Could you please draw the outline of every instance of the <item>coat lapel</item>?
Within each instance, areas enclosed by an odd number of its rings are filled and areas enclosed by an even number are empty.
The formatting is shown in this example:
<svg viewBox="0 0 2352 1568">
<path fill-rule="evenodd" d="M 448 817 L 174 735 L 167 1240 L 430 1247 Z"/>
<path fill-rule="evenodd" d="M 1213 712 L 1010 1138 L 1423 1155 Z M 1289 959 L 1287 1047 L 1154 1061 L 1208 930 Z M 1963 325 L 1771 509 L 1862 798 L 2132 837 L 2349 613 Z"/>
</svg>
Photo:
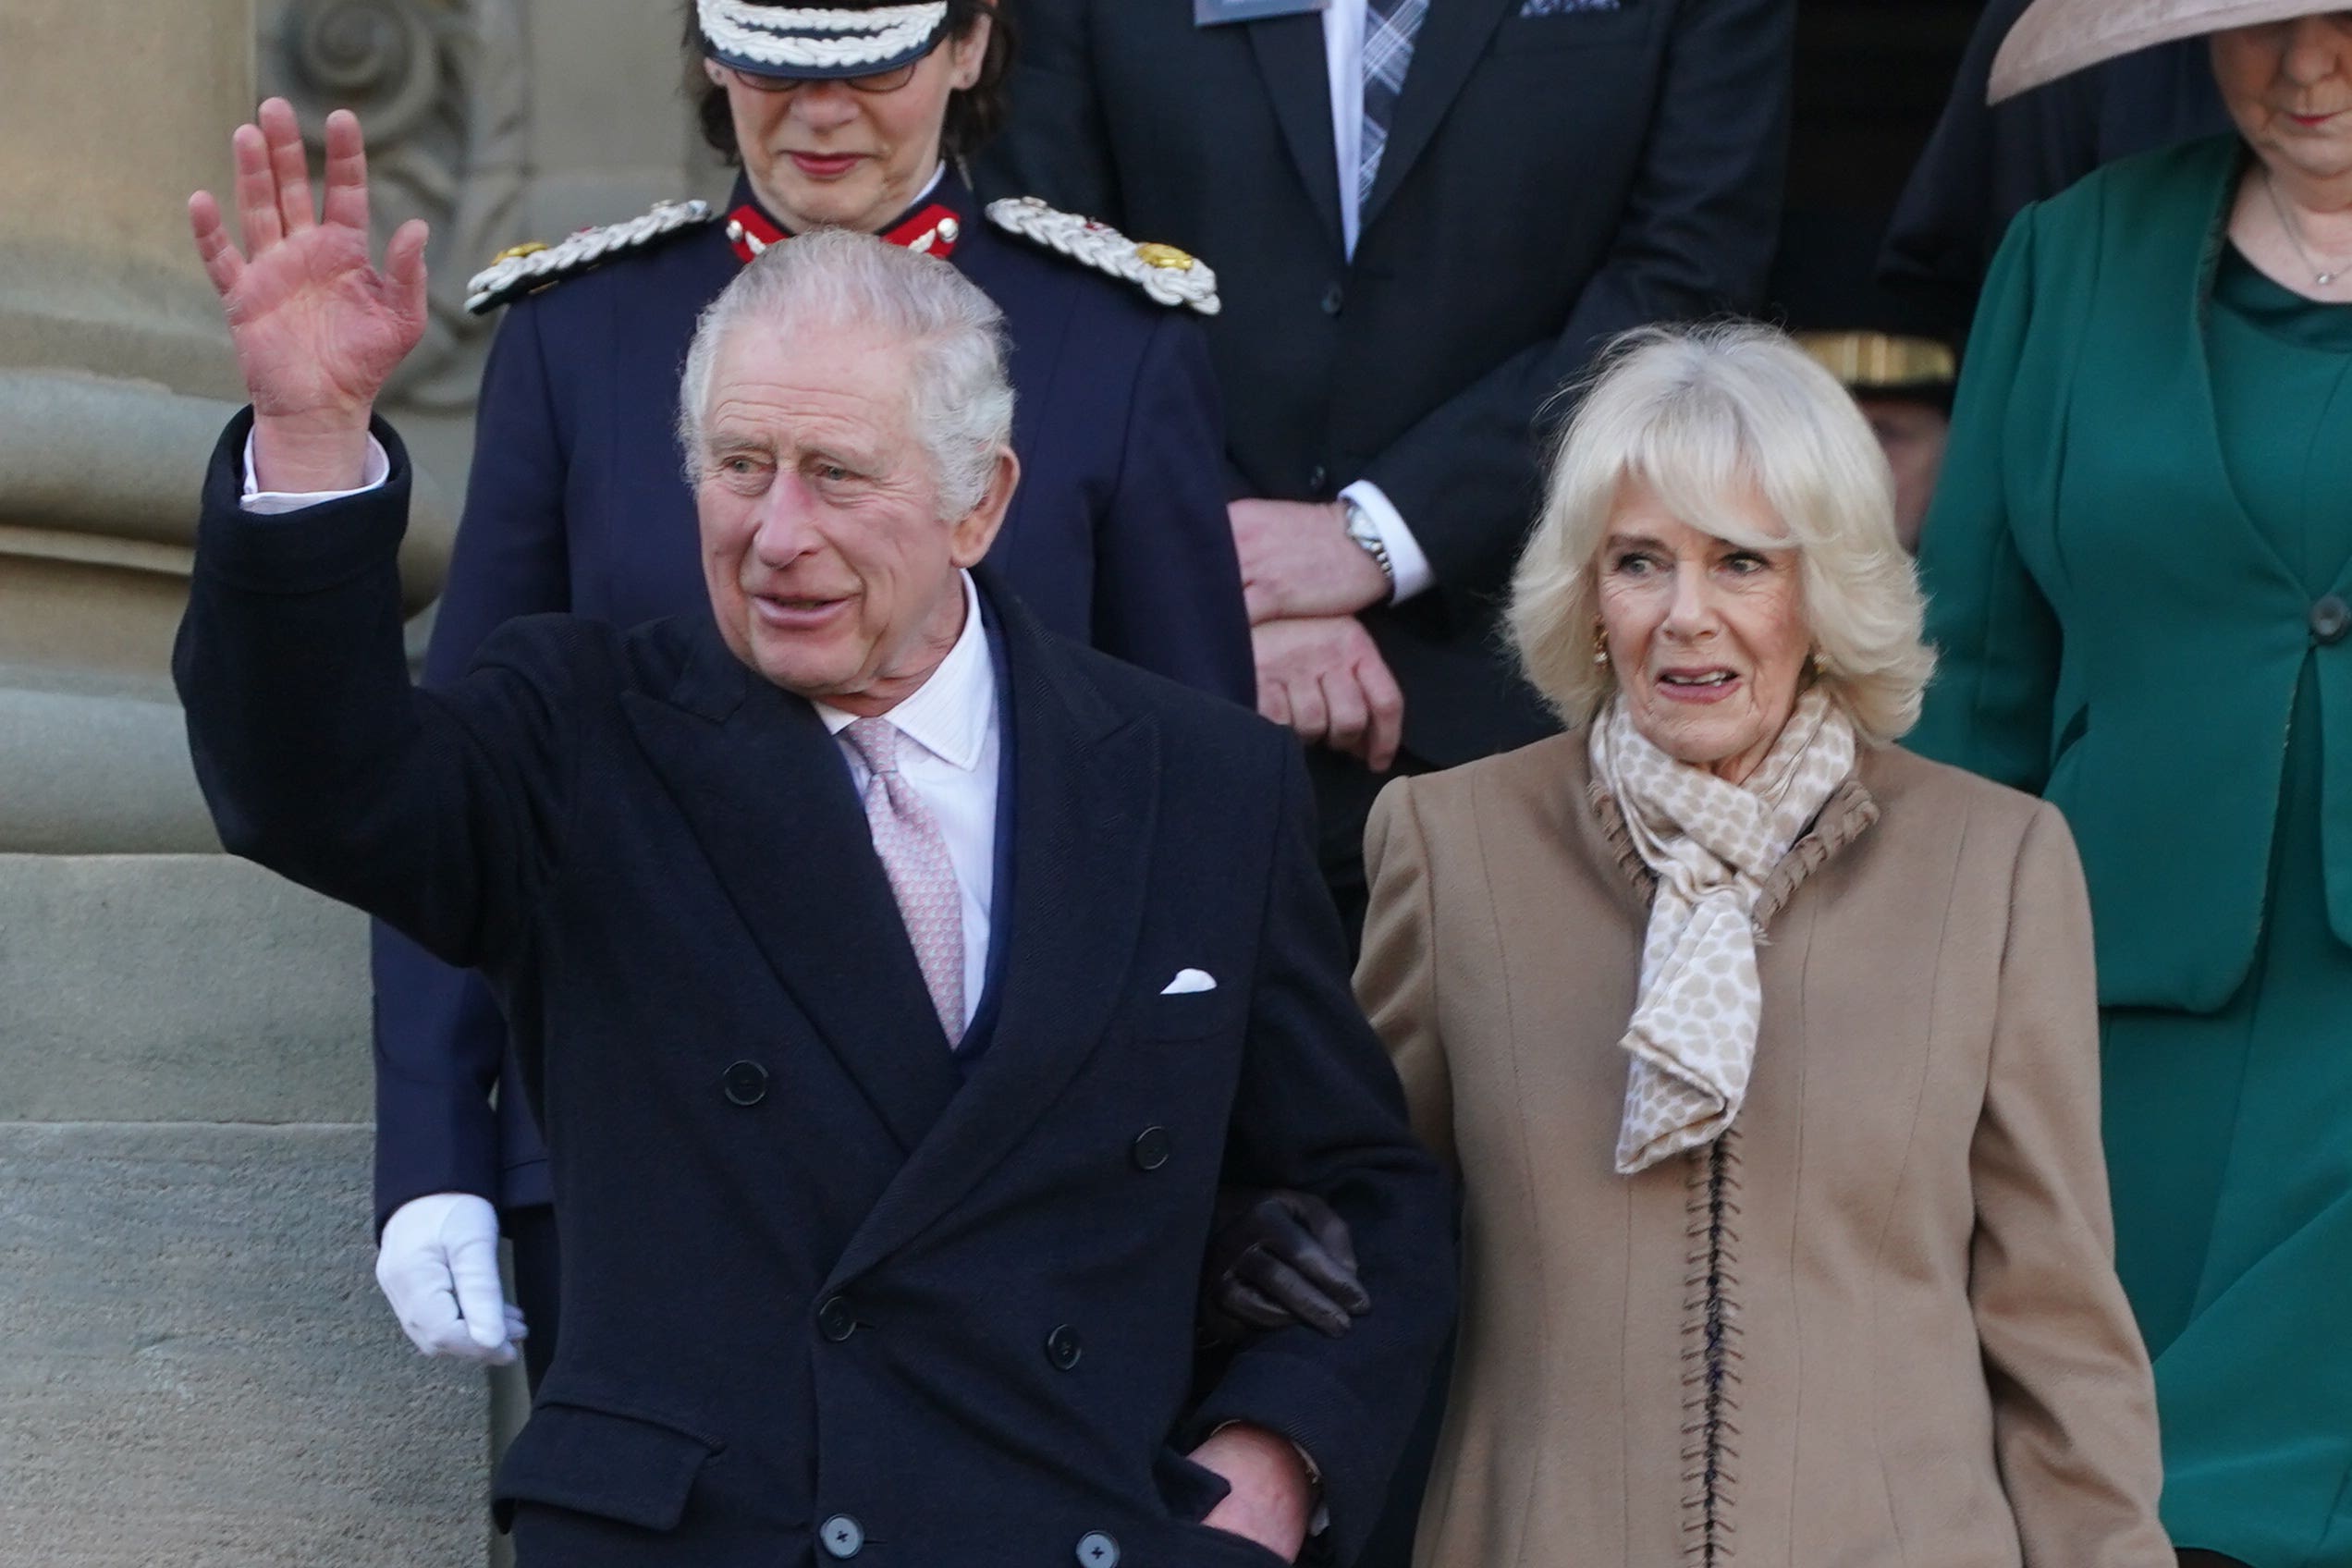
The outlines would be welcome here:
<svg viewBox="0 0 2352 1568">
<path fill-rule="evenodd" d="M 1366 232 L 1434 136 L 1499 24 L 1508 14 L 1514 0 L 1440 0 L 1431 5 L 1420 26 L 1375 183 L 1359 214 L 1359 237 Z"/>
<path fill-rule="evenodd" d="M 624 703 L 642 746 L 699 842 L 710 867 L 778 979 L 900 1145 L 911 1151 L 923 1141 L 958 1089 L 955 1067 L 839 750 L 811 705 L 759 679 L 734 657 L 712 628 L 698 628 L 686 668 L 667 701 L 631 692 Z"/>
<path fill-rule="evenodd" d="M 1243 24 L 1265 80 L 1271 105 L 1334 257 L 1343 250 L 1329 72 L 1320 14 L 1305 13 Z"/>
<path fill-rule="evenodd" d="M 1013 834 L 1011 898 L 997 900 L 1001 940 L 1010 944 L 994 1039 L 964 1087 L 877 1204 L 833 1272 L 833 1285 L 841 1285 L 907 1243 L 981 1182 L 1049 1109 L 1105 1036 L 1124 992 L 1141 929 L 1158 804 L 1159 734 L 1149 717 L 1120 714 L 1020 605 L 984 574 L 982 584 L 1003 617 L 1005 655 L 1011 666 Z"/>
</svg>

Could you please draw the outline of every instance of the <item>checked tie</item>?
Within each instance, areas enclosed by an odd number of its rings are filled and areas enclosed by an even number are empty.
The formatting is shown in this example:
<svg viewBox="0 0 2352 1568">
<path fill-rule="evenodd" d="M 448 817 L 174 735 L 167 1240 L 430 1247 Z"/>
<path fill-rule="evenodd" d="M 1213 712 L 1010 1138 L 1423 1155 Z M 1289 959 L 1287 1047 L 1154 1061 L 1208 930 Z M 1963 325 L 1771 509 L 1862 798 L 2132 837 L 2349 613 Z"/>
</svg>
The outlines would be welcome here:
<svg viewBox="0 0 2352 1568">
<path fill-rule="evenodd" d="M 841 734 L 870 769 L 864 800 L 873 842 L 891 887 L 922 974 L 950 1046 L 959 1045 L 964 1030 L 963 955 L 961 892 L 937 821 L 899 768 L 900 731 L 884 717 L 865 717 L 852 721 Z"/>
<path fill-rule="evenodd" d="M 1357 196 L 1360 204 L 1368 202 L 1415 45 L 1415 39 L 1431 0 L 1366 0 L 1361 141 Z"/>
</svg>

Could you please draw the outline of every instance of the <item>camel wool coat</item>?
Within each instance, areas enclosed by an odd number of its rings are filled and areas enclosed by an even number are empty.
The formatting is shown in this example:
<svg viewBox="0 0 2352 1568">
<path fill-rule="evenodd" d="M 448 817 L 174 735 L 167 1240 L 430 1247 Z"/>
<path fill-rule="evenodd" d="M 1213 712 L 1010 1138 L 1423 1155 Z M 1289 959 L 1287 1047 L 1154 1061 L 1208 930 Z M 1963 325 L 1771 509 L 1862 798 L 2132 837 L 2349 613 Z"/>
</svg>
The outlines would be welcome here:
<svg viewBox="0 0 2352 1568">
<path fill-rule="evenodd" d="M 2157 1513 L 2161 1472 L 2150 1366 L 2115 1277 L 2099 1124 L 2097 1034 L 2087 894 L 2067 827 L 2051 805 L 1896 749 L 1870 750 L 1768 882 L 1757 911 L 1763 1018 L 1747 1101 L 1723 1139 L 1624 1178 L 1612 1168 L 1650 881 L 1576 734 L 1387 788 L 1367 830 L 1372 901 L 1356 989 L 1403 1077 L 1416 1130 L 1460 1174 L 1464 1200 L 1464 1311 L 1449 1410 L 1419 1528 L 1416 1568 L 2174 1568 Z"/>
</svg>

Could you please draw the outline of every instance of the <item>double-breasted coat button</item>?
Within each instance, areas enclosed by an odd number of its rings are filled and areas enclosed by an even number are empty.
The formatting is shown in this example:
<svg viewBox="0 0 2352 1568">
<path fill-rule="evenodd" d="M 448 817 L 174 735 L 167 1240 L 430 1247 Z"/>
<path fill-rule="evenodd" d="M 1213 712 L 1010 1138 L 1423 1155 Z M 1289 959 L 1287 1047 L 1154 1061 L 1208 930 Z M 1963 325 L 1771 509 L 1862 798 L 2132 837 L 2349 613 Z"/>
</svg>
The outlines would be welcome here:
<svg viewBox="0 0 2352 1568">
<path fill-rule="evenodd" d="M 760 1064 L 748 1060 L 738 1060 L 727 1068 L 721 1077 L 725 1096 L 734 1105 L 747 1108 L 759 1104 L 766 1096 L 769 1074 Z"/>
<path fill-rule="evenodd" d="M 1320 301 L 1323 312 L 1330 315 L 1337 315 L 1344 307 L 1345 292 L 1343 286 L 1339 281 L 1332 281 L 1327 286 Z"/>
<path fill-rule="evenodd" d="M 2344 640 L 2347 633 L 2352 633 L 2352 606 L 2341 596 L 2331 594 L 2321 599 L 2310 610 L 2309 622 L 2312 636 L 2321 645 L 2333 645 Z"/>
<path fill-rule="evenodd" d="M 1077 1332 L 1067 1324 L 1054 1329 L 1047 1338 L 1045 1348 L 1048 1359 L 1054 1366 L 1064 1371 L 1071 1370 L 1078 1364 L 1083 1353 L 1083 1346 Z"/>
<path fill-rule="evenodd" d="M 827 1299 L 819 1307 L 816 1318 L 818 1328 L 827 1340 L 837 1342 L 845 1341 L 854 1334 L 858 1324 L 853 1310 L 845 1298 L 837 1295 Z"/>
<path fill-rule="evenodd" d="M 1114 1537 L 1104 1532 L 1096 1531 L 1088 1533 L 1080 1538 L 1075 1553 L 1076 1561 L 1085 1568 L 1116 1568 L 1121 1557 L 1120 1548 Z"/>
<path fill-rule="evenodd" d="M 1153 1126 L 1147 1128 L 1134 1139 L 1131 1151 L 1132 1159 L 1137 1168 L 1145 1171 L 1157 1170 L 1168 1163 L 1171 1151 L 1171 1138 L 1164 1127 Z"/>
<path fill-rule="evenodd" d="M 819 1538 L 827 1552 L 835 1559 L 848 1559 L 855 1556 L 862 1550 L 865 1538 L 862 1526 L 856 1519 L 847 1514 L 837 1514 L 826 1520 L 820 1527 Z"/>
</svg>

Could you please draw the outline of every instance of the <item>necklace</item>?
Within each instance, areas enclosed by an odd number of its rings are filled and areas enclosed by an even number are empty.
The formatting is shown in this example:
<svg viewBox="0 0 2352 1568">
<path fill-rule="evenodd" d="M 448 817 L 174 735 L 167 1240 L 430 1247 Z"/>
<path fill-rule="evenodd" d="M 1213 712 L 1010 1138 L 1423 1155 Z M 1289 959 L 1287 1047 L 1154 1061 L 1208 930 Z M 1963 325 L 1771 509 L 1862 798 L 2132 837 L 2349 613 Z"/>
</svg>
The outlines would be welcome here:
<svg viewBox="0 0 2352 1568">
<path fill-rule="evenodd" d="M 2321 288 L 2332 287 L 2346 269 L 2341 265 L 2323 269 L 2313 259 L 2304 243 L 2297 227 L 2278 192 L 2275 180 L 2266 167 L 2263 183 L 2274 213 L 2285 235 L 2297 256 L 2313 276 L 2314 283 Z"/>
</svg>

